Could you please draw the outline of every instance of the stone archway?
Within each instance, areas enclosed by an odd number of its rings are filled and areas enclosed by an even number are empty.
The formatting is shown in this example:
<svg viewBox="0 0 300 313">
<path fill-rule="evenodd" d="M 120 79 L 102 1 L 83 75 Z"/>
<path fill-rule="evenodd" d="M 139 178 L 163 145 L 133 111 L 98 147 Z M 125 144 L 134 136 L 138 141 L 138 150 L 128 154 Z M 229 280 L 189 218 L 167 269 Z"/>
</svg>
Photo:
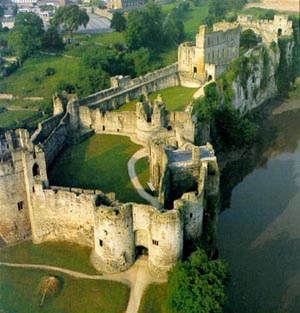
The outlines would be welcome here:
<svg viewBox="0 0 300 313">
<path fill-rule="evenodd" d="M 32 172 L 33 176 L 40 176 L 40 169 L 37 163 L 35 163 L 32 168 Z"/>
<path fill-rule="evenodd" d="M 134 232 L 135 245 L 136 249 L 135 248 L 136 258 L 137 258 L 140 256 L 148 256 L 148 240 L 149 234 L 148 236 L 148 231 L 143 229 L 139 229 Z"/>
</svg>

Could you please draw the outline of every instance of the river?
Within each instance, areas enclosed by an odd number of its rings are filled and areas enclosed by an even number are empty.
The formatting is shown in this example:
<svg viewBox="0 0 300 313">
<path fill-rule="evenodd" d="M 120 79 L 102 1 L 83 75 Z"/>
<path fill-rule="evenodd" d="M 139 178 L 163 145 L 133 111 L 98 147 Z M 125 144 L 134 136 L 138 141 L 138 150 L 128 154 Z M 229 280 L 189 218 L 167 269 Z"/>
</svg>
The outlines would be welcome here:
<svg viewBox="0 0 300 313">
<path fill-rule="evenodd" d="M 219 215 L 218 236 L 218 242 L 219 256 L 229 264 L 231 275 L 231 280 L 227 289 L 228 301 L 224 311 L 228 313 L 300 313 L 300 307 L 300 109 L 287 110 L 296 106 L 295 102 L 282 104 L 265 122 L 260 132 L 260 140 L 238 161 L 228 163 L 222 173 L 223 205 L 226 209 Z"/>
</svg>

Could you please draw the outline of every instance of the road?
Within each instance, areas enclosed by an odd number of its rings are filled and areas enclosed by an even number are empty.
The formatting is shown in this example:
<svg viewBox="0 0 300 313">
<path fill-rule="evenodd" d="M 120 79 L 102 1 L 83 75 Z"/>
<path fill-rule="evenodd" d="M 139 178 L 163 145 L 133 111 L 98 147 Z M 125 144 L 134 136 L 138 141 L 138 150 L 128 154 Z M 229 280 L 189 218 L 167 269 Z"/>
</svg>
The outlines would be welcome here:
<svg viewBox="0 0 300 313">
<path fill-rule="evenodd" d="M 96 33 L 111 32 L 112 30 L 110 27 L 110 22 L 107 18 L 96 16 L 98 15 L 93 14 L 89 14 L 89 22 L 86 28 L 85 28 L 82 26 L 81 25 L 76 33 Z"/>
</svg>

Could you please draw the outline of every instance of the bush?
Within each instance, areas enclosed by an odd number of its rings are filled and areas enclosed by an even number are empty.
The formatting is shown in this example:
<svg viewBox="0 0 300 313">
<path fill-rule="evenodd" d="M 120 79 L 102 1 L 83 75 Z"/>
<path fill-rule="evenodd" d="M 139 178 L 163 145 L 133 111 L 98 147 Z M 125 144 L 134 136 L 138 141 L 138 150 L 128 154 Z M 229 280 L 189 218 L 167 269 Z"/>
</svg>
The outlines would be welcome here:
<svg viewBox="0 0 300 313">
<path fill-rule="evenodd" d="M 210 261 L 204 251 L 198 248 L 195 252 L 192 253 L 190 259 L 184 262 L 178 262 L 168 276 L 168 296 L 167 305 L 171 312 L 176 313 L 212 313 L 210 312 L 221 313 L 226 300 L 225 287 L 228 281 L 228 267 L 220 260 Z"/>
<path fill-rule="evenodd" d="M 55 74 L 56 72 L 55 68 L 49 67 L 47 68 L 46 68 L 45 72 L 45 76 L 51 76 Z"/>
<path fill-rule="evenodd" d="M 68 93 L 75 93 L 75 89 L 74 85 L 71 84 L 63 80 L 60 80 L 57 85 L 56 90 L 58 92 L 66 91 Z"/>
<path fill-rule="evenodd" d="M 240 42 L 240 46 L 243 47 L 248 48 L 248 49 L 256 46 L 260 41 L 259 37 L 257 37 L 257 36 L 253 30 L 249 29 L 247 29 L 241 33 Z"/>
</svg>

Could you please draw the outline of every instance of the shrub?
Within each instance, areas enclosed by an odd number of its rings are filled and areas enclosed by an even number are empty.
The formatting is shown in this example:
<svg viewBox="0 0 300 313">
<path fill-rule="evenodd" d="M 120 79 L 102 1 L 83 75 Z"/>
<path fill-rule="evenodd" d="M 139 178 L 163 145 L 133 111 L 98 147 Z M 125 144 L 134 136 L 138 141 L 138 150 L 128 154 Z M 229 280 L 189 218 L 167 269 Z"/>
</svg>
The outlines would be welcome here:
<svg viewBox="0 0 300 313">
<path fill-rule="evenodd" d="M 55 74 L 56 72 L 55 68 L 49 67 L 47 68 L 46 68 L 45 72 L 45 76 L 51 76 Z"/>
</svg>

